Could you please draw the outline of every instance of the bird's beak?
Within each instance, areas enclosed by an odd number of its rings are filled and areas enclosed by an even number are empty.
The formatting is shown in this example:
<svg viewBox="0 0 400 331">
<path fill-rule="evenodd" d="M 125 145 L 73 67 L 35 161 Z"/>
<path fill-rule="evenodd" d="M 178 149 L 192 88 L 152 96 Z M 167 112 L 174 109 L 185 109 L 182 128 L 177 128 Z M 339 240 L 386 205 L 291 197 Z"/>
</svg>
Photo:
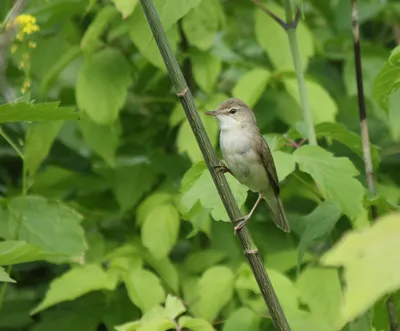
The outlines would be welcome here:
<svg viewBox="0 0 400 331">
<path fill-rule="evenodd" d="M 204 114 L 210 116 L 216 116 L 217 115 L 216 111 L 205 111 Z"/>
</svg>

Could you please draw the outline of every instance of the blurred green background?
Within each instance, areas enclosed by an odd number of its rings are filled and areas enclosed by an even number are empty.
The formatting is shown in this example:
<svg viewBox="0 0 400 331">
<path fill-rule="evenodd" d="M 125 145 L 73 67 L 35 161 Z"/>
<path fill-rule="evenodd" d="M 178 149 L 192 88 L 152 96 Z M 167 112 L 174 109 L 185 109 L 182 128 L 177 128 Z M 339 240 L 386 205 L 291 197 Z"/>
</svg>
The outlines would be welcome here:
<svg viewBox="0 0 400 331">
<path fill-rule="evenodd" d="M 0 147 L 0 282 L 0 329 L 7 331 L 94 330 L 141 331 L 191 330 L 196 331 L 274 331 L 271 318 L 212 181 L 190 127 L 174 91 L 138 0 L 29 0 L 23 10 L 10 11 L 15 1 L 0 1 Z M 364 85 L 377 192 L 376 198 L 367 192 L 360 134 L 349 0 L 295 0 L 292 5 L 301 8 L 302 16 L 296 32 L 319 146 L 293 146 L 306 136 L 289 42 L 285 31 L 250 0 L 153 0 L 193 96 L 210 139 L 220 158 L 217 123 L 201 114 L 233 96 L 241 98 L 254 109 L 260 130 L 272 148 L 281 184 L 281 196 L 293 231 L 286 235 L 272 224 L 265 204 L 260 205 L 250 223 L 249 228 L 293 331 L 388 330 L 386 306 L 387 294 L 400 288 L 398 263 L 400 216 L 396 212 L 400 198 L 400 48 L 400 2 L 393 0 L 358 0 Z M 226 174 L 236 199 L 245 213 L 258 196 Z M 261 2 L 278 16 L 285 18 L 282 0 Z M 376 204 L 383 221 L 371 228 L 369 206 Z M 394 294 L 395 311 L 400 316 L 400 295 Z M 344 274 L 329 266 L 345 266 Z"/>
</svg>

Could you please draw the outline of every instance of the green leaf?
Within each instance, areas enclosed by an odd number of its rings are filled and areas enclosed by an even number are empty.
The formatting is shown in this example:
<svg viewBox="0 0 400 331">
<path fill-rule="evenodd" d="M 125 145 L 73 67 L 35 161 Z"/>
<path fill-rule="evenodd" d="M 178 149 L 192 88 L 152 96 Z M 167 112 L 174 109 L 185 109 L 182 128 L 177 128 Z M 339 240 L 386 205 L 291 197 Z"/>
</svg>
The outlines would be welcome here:
<svg viewBox="0 0 400 331">
<path fill-rule="evenodd" d="M 330 233 L 339 219 L 341 215 L 341 211 L 336 204 L 328 201 L 324 201 L 319 205 L 309 214 L 301 218 L 301 220 L 305 227 L 305 229 L 301 236 L 300 241 L 298 247 L 298 265 L 300 266 L 302 262 L 303 257 L 307 249 L 312 242 L 317 239 L 325 235 Z"/>
<path fill-rule="evenodd" d="M 335 325 L 339 312 L 339 308 L 342 302 L 342 297 L 341 286 L 337 270 L 322 268 L 307 268 L 301 273 L 296 282 L 297 292 L 301 301 L 307 305 L 313 315 L 324 323 L 331 326 Z"/>
<path fill-rule="evenodd" d="M 400 88 L 400 46 L 398 46 L 392 51 L 388 61 L 384 65 L 376 78 L 374 82 L 373 89 L 373 97 L 383 109 L 387 110 L 388 108 L 389 101 L 388 99 L 390 94 L 394 92 Z"/>
<path fill-rule="evenodd" d="M 105 6 L 98 12 L 96 16 L 91 22 L 89 26 L 86 30 L 81 40 L 80 46 L 85 53 L 91 55 L 95 51 L 97 46 L 102 43 L 100 40 L 101 37 L 108 25 L 116 18 L 118 13 L 114 6 Z"/>
<path fill-rule="evenodd" d="M 396 142 L 400 142 L 400 111 L 398 107 L 399 107 L 400 101 L 400 90 L 396 90 L 398 91 L 393 92 L 389 97 L 388 123 L 390 131 L 392 137 Z"/>
<path fill-rule="evenodd" d="M 341 326 L 357 317 L 368 309 L 379 299 L 385 294 L 394 292 L 400 288 L 400 274 L 397 272 L 398 268 L 398 253 L 400 250 L 400 242 L 398 239 L 400 235 L 400 213 L 393 213 L 382 217 L 370 227 L 362 230 L 349 232 L 330 250 L 323 256 L 322 263 L 327 266 L 344 267 L 344 278 L 346 285 L 346 290 L 341 307 L 341 315 L 337 324 Z"/>
<path fill-rule="evenodd" d="M 179 232 L 180 222 L 179 214 L 175 207 L 171 204 L 163 204 L 158 206 L 150 212 L 147 215 L 142 225 L 141 234 L 141 239 L 143 244 L 157 260 L 167 257 L 175 244 L 177 240 Z"/>
<path fill-rule="evenodd" d="M 212 45 L 219 26 L 220 20 L 219 13 L 221 10 L 219 2 L 214 0 L 202 0 L 198 6 L 190 10 L 188 14 L 183 17 L 182 24 L 186 37 L 191 45 L 198 47 L 201 51 L 206 51 L 211 48 Z"/>
<path fill-rule="evenodd" d="M 142 312 L 146 312 L 152 308 L 156 305 L 159 304 L 165 300 L 165 294 L 164 290 L 161 285 L 158 277 L 153 273 L 147 270 L 143 269 L 134 268 L 134 269 L 129 270 L 127 274 L 124 279 L 125 285 L 127 289 L 129 297 L 134 304 L 139 307 Z"/>
<path fill-rule="evenodd" d="M 197 299 L 192 306 L 192 309 L 195 315 L 205 319 L 210 322 L 214 321 L 215 319 L 226 304 L 232 299 L 233 295 L 234 276 L 231 270 L 224 266 L 214 266 L 206 271 L 199 280 L 196 290 L 196 297 Z"/>
<path fill-rule="evenodd" d="M 179 325 L 184 328 L 186 328 L 192 331 L 215 331 L 215 330 L 209 322 L 204 319 L 198 318 L 194 318 L 187 316 L 182 316 L 179 320 Z"/>
<path fill-rule="evenodd" d="M 117 9 L 122 15 L 123 19 L 125 19 L 132 14 L 133 11 L 138 2 L 138 0 L 112 0 L 112 1 L 115 5 Z"/>
<path fill-rule="evenodd" d="M 24 165 L 25 171 L 29 176 L 33 176 L 35 174 L 43 160 L 45 159 L 48 154 L 53 143 L 60 129 L 63 124 L 63 121 L 50 121 L 48 122 L 34 123 L 30 125 L 27 131 L 26 137 L 26 141 L 24 149 Z"/>
<path fill-rule="evenodd" d="M 0 105 L 0 123 L 16 122 L 25 121 L 38 121 L 61 120 L 74 120 L 79 119 L 79 115 L 74 108 L 70 107 L 59 107 L 60 102 L 43 103 L 39 104 L 20 102 L 15 103 L 11 103 Z"/>
<path fill-rule="evenodd" d="M 29 244 L 24 241 L 19 241 L 8 240 L 0 242 L 0 265 L 10 265 L 23 263 L 41 260 L 44 260 L 50 257 L 54 256 L 43 251 L 43 249 L 37 246 Z"/>
<path fill-rule="evenodd" d="M 7 282 L 16 283 L 16 281 L 11 278 L 4 269 L 5 268 L 0 267 L 0 282 Z"/>
<path fill-rule="evenodd" d="M 192 55 L 191 54 L 194 77 L 196 82 L 203 91 L 207 94 L 211 94 L 213 91 L 218 77 L 221 71 L 222 67 L 222 63 L 220 59 L 211 53 L 196 53 Z"/>
<path fill-rule="evenodd" d="M 287 32 L 278 24 L 265 13 L 256 6 L 255 13 L 255 33 L 258 44 L 265 50 L 275 67 L 280 71 L 294 71 L 294 66 L 288 39 Z M 314 48 L 312 34 L 301 20 L 296 29 L 297 40 L 299 45 L 300 59 L 304 71 L 307 69 L 308 61 L 314 54 Z M 283 8 L 272 3 L 268 3 L 264 5 L 276 15 L 281 18 L 286 16 L 285 15 Z M 274 43 L 270 42 L 274 39 Z"/>
<path fill-rule="evenodd" d="M 194 252 L 187 257 L 185 261 L 184 266 L 186 270 L 192 273 L 201 273 L 215 265 L 219 263 L 227 257 L 224 253 L 217 250 L 205 249 L 197 252 Z"/>
<path fill-rule="evenodd" d="M 160 191 L 152 194 L 146 197 L 146 199 L 138 206 L 136 216 L 136 224 L 140 226 L 144 222 L 148 215 L 150 213 L 158 206 L 167 203 L 173 202 L 174 196 L 168 192 Z"/>
<path fill-rule="evenodd" d="M 169 294 L 166 299 L 165 308 L 169 318 L 172 320 L 176 319 L 177 317 L 186 311 L 186 309 L 181 300 L 176 297 Z"/>
<path fill-rule="evenodd" d="M 127 93 L 127 88 L 131 85 L 132 81 L 129 64 L 122 54 L 118 51 L 110 48 L 106 48 L 85 61 L 79 71 L 76 87 L 76 97 L 79 108 L 86 111 L 89 117 L 94 121 L 100 124 L 107 124 L 117 120 L 120 109 L 124 106 Z"/>
<path fill-rule="evenodd" d="M 362 141 L 361 137 L 357 134 L 347 129 L 343 124 L 339 123 L 319 123 L 315 128 L 316 133 L 317 137 L 329 137 L 345 145 L 362 158 L 363 158 L 363 152 Z M 379 147 L 371 144 L 371 154 L 374 167 L 376 167 L 379 165 L 380 161 Z"/>
<path fill-rule="evenodd" d="M 335 122 L 335 117 L 338 112 L 338 108 L 334 100 L 324 88 L 319 84 L 313 81 L 306 80 L 306 88 L 309 98 L 309 104 L 313 117 L 314 123 L 317 124 L 324 122 Z M 301 105 L 300 95 L 299 93 L 297 80 L 294 78 L 286 78 L 284 82 L 287 92 Z"/>
<path fill-rule="evenodd" d="M 353 177 L 359 175 L 357 170 L 348 158 L 340 157 L 335 157 L 329 152 L 317 146 L 302 146 L 293 153 L 297 163 L 299 164 L 300 170 L 309 174 L 312 176 L 321 192 L 326 199 L 338 205 L 342 211 L 350 217 L 356 217 L 362 210 L 362 202 L 364 195 L 364 189 L 360 182 Z"/>
<path fill-rule="evenodd" d="M 32 310 L 31 314 L 35 314 L 61 302 L 66 301 L 73 300 L 89 292 L 100 290 L 114 290 L 117 284 L 117 280 L 115 276 L 106 272 L 100 266 L 92 264 L 80 267 L 76 267 L 71 269 L 52 281 L 44 299 Z"/>
<path fill-rule="evenodd" d="M 228 318 L 224 324 L 222 331 L 240 331 L 247 330 L 258 331 L 259 329 L 260 318 L 251 310 L 248 308 L 239 308 L 232 313 Z"/>
<path fill-rule="evenodd" d="M 212 217 L 217 220 L 229 221 L 229 218 L 223 205 L 211 176 L 204 162 L 199 162 L 192 166 L 192 167 L 184 176 L 181 183 L 181 204 L 185 213 L 189 212 L 194 205 L 199 201 L 204 208 L 211 210 Z M 247 195 L 248 188 L 237 181 L 234 177 L 229 175 L 227 178 L 228 183 L 239 206 L 241 207 L 245 202 Z"/>
<path fill-rule="evenodd" d="M 265 89 L 269 80 L 271 73 L 267 70 L 263 68 L 254 68 L 242 76 L 238 81 L 232 91 L 232 95 L 244 101 L 250 108 L 254 107 Z M 251 88 L 248 87 L 251 86 Z"/>
<path fill-rule="evenodd" d="M 92 121 L 88 120 L 82 120 L 79 124 L 85 143 L 96 153 L 105 160 L 110 167 L 115 167 L 116 163 L 115 158 L 115 154 L 118 147 L 119 141 L 119 135 L 116 127 L 114 124 L 110 125 L 102 125 Z"/>
<path fill-rule="evenodd" d="M 82 217 L 74 210 L 60 202 L 48 200 L 37 196 L 29 196 L 25 197 L 18 197 L 8 200 L 7 208 L 0 208 L 0 236 L 5 239 L 12 240 L 16 237 L 30 244 L 42 248 L 46 253 L 64 255 L 73 258 L 78 258 L 82 256 L 86 247 L 84 232 L 80 224 Z"/>
<path fill-rule="evenodd" d="M 175 266 L 167 257 L 162 259 L 155 259 L 152 255 L 148 254 L 145 257 L 146 261 L 155 271 L 165 283 L 174 293 L 178 293 L 179 289 L 179 279 L 178 272 Z"/>
<path fill-rule="evenodd" d="M 295 171 L 295 168 L 296 164 L 294 156 L 291 154 L 286 153 L 281 151 L 272 151 L 272 153 L 277 172 L 278 178 L 281 183 L 289 174 L 290 174 Z"/>
</svg>

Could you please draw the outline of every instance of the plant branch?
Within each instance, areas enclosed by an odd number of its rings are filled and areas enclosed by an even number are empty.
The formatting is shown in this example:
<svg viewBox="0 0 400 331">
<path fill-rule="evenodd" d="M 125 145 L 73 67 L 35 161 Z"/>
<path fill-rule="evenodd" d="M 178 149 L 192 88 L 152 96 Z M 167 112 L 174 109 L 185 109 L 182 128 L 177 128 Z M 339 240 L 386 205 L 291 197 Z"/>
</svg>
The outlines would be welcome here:
<svg viewBox="0 0 400 331">
<path fill-rule="evenodd" d="M 362 71 L 362 65 L 360 45 L 360 37 L 357 4 L 357 0 L 351 0 L 352 20 L 352 28 L 354 52 L 355 70 L 357 86 L 358 102 L 362 144 L 363 148 L 363 154 L 367 184 L 370 192 L 374 197 L 376 194 L 375 184 L 371 152 L 366 109 L 364 93 Z M 398 331 L 398 323 L 396 310 L 393 303 L 393 297 L 389 296 L 386 304 L 387 308 L 391 331 Z M 378 216 L 378 210 L 376 205 L 371 205 L 371 211 L 372 219 L 376 220 Z"/>
<path fill-rule="evenodd" d="M 170 46 L 152 0 L 140 0 L 141 4 L 147 20 L 166 66 L 170 77 L 177 94 L 181 102 L 198 144 L 205 160 L 217 189 L 233 225 L 242 216 L 225 177 L 222 173 L 214 170 L 220 163 L 207 135 L 194 102 L 190 89 L 189 89 Z M 254 247 L 252 238 L 246 226 L 237 233 L 254 275 L 271 316 L 276 329 L 280 331 L 289 331 L 291 330 L 264 266 L 256 248 Z"/>
</svg>

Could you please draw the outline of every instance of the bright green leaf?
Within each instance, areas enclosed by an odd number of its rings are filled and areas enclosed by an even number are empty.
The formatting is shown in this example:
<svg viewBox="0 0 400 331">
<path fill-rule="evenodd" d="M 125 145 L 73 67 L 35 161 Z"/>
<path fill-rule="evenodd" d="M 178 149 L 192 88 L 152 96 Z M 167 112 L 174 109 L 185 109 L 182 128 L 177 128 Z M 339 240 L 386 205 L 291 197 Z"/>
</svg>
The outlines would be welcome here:
<svg viewBox="0 0 400 331">
<path fill-rule="evenodd" d="M 138 2 L 138 0 L 112 0 L 112 1 L 115 5 L 117 9 L 122 15 L 123 19 L 127 18 L 130 14 L 131 15 L 136 6 Z"/>
<path fill-rule="evenodd" d="M 380 219 L 371 226 L 361 230 L 348 232 L 336 245 L 323 256 L 322 261 L 323 265 L 340 267 L 344 267 L 344 278 L 346 285 L 346 291 L 344 295 L 344 300 L 341 306 L 341 317 L 338 322 L 338 326 L 342 326 L 347 322 L 352 320 L 367 310 L 380 298 L 385 294 L 394 292 L 400 288 L 400 275 L 398 271 L 398 266 L 400 246 L 400 242 L 398 239 L 400 235 L 400 213 L 393 213 L 385 216 Z"/>
<path fill-rule="evenodd" d="M 139 269 L 135 268 L 128 271 L 128 272 L 124 279 L 125 285 L 127 289 L 129 297 L 134 304 L 139 307 L 142 312 L 146 312 L 152 308 L 156 305 L 164 301 L 165 297 L 165 292 L 161 285 L 158 277 L 153 273 L 147 270 L 143 269 Z"/>
<path fill-rule="evenodd" d="M 337 320 L 342 299 L 341 285 L 339 279 L 338 271 L 334 269 L 320 268 L 307 268 L 301 273 L 296 282 L 297 292 L 301 301 L 307 305 L 313 315 L 321 320 L 325 324 L 333 326 Z"/>
<path fill-rule="evenodd" d="M 280 182 L 284 180 L 288 175 L 292 173 L 295 169 L 296 164 L 295 159 L 292 154 L 290 154 L 280 151 L 272 151 L 273 156 L 275 165 L 276 167 L 278 178 Z"/>
<path fill-rule="evenodd" d="M 392 52 L 387 62 L 383 66 L 380 72 L 376 78 L 374 83 L 373 90 L 373 97 L 383 109 L 387 110 L 389 101 L 388 99 L 390 94 L 400 88 L 400 46 L 397 46 Z"/>
<path fill-rule="evenodd" d="M 107 48 L 95 54 L 89 59 L 87 59 L 80 69 L 78 76 L 76 87 L 76 97 L 79 108 L 86 111 L 89 117 L 94 121 L 100 124 L 107 124 L 116 120 L 120 110 L 124 105 L 127 94 L 127 88 L 131 85 L 132 81 L 129 64 L 122 54 L 118 50 Z"/>
<path fill-rule="evenodd" d="M 261 68 L 255 68 L 248 72 L 240 78 L 233 89 L 232 93 L 235 97 L 239 98 L 245 102 L 250 108 L 254 107 L 262 94 L 267 84 L 271 74 L 268 70 Z M 251 86 L 251 88 L 248 87 Z"/>
<path fill-rule="evenodd" d="M 196 293 L 197 300 L 193 303 L 192 308 L 193 312 L 198 316 L 203 318 L 210 322 L 212 322 L 218 315 L 221 310 L 232 298 L 233 294 L 234 276 L 231 270 L 224 266 L 214 266 L 206 271 L 202 276 L 197 284 Z"/>
<path fill-rule="evenodd" d="M 277 69 L 281 71 L 294 71 L 293 61 L 288 38 L 287 32 L 278 24 L 265 13 L 257 7 L 255 7 L 255 33 L 258 43 L 267 53 L 275 67 Z M 303 22 L 301 20 L 296 29 L 297 40 L 299 45 L 300 58 L 304 71 L 307 69 L 308 61 L 314 54 L 314 48 L 312 34 Z M 265 6 L 279 17 L 284 18 L 285 14 L 282 7 L 269 2 Z M 274 39 L 274 43 L 270 42 Z"/>
<path fill-rule="evenodd" d="M 181 300 L 174 296 L 170 295 L 168 295 L 166 299 L 165 308 L 169 318 L 172 320 L 176 319 L 176 317 L 177 317 L 186 311 L 186 309 Z"/>
<path fill-rule="evenodd" d="M 400 90 L 397 90 L 389 96 L 388 122 L 389 127 L 392 138 L 397 142 L 399 142 L 400 140 L 400 111 L 399 107 L 400 103 Z"/>
<path fill-rule="evenodd" d="M 186 316 L 184 316 L 179 319 L 179 325 L 192 331 L 215 331 L 215 330 L 211 324 L 207 321 L 203 319 L 199 318 L 194 318 Z"/>
<path fill-rule="evenodd" d="M 16 237 L 27 242 L 29 244 L 37 246 L 43 249 L 47 253 L 64 255 L 75 258 L 81 257 L 86 247 L 83 229 L 80 224 L 82 217 L 74 210 L 60 202 L 48 200 L 37 196 L 28 196 L 26 197 L 17 197 L 8 201 L 7 209 L 0 209 L 0 233 L 2 238 L 12 240 Z"/>
<path fill-rule="evenodd" d="M 211 209 L 211 213 L 214 219 L 217 220 L 229 221 L 229 219 L 210 174 L 204 162 L 199 162 L 193 166 L 184 176 L 181 183 L 181 191 L 182 193 L 181 202 L 184 212 L 189 212 L 194 205 L 199 201 L 204 208 Z M 240 207 L 244 205 L 247 195 L 248 188 L 240 183 L 232 176 L 228 175 L 227 180 L 235 198 L 235 199 Z"/>
<path fill-rule="evenodd" d="M 148 253 L 145 257 L 146 261 L 155 271 L 165 283 L 174 293 L 178 293 L 179 289 L 179 278 L 177 269 L 173 263 L 167 257 L 162 259 L 157 259 Z"/>
<path fill-rule="evenodd" d="M 0 105 L 0 123 L 14 122 L 27 121 L 37 121 L 60 120 L 74 120 L 79 119 L 79 115 L 74 108 L 70 107 L 59 107 L 60 102 L 55 102 L 38 104 L 21 102 L 13 103 Z"/>
<path fill-rule="evenodd" d="M 104 159 L 110 167 L 115 167 L 115 154 L 119 144 L 118 133 L 115 125 L 102 125 L 92 121 L 88 120 L 82 120 L 79 124 L 85 143 L 96 153 Z"/>
<path fill-rule="evenodd" d="M 66 301 L 73 300 L 87 293 L 98 290 L 114 290 L 117 284 L 117 279 L 113 275 L 106 272 L 99 265 L 87 265 L 85 266 L 72 268 L 59 277 L 54 279 L 50 284 L 50 287 L 41 303 L 32 310 L 31 314 L 35 314 L 61 302 Z"/>
<path fill-rule="evenodd" d="M 158 206 L 150 212 L 147 215 L 142 225 L 141 234 L 141 239 L 143 244 L 157 260 L 168 256 L 176 242 L 178 237 L 180 222 L 179 214 L 175 207 L 171 204 L 163 204 Z"/>
<path fill-rule="evenodd" d="M 364 195 L 364 189 L 360 182 L 353 177 L 358 176 L 358 171 L 348 158 L 340 157 L 335 157 L 329 152 L 317 146 L 307 146 L 299 147 L 293 154 L 299 166 L 301 171 L 308 173 L 312 176 L 324 197 L 328 200 L 338 205 L 342 211 L 350 217 L 356 217 L 362 210 L 362 202 Z"/>
<path fill-rule="evenodd" d="M 301 218 L 302 223 L 304 223 L 305 229 L 301 236 L 300 241 L 298 247 L 298 263 L 300 267 L 303 257 L 307 249 L 312 242 L 317 239 L 321 237 L 330 233 L 339 219 L 341 215 L 341 211 L 336 204 L 328 201 L 324 201 L 319 205 L 309 214 Z"/>
<path fill-rule="evenodd" d="M 0 267 L 0 282 L 8 282 L 15 283 L 16 281 L 11 278 L 4 269 L 5 268 Z"/>
<path fill-rule="evenodd" d="M 142 225 L 148 214 L 152 212 L 158 205 L 161 205 L 167 203 L 173 202 L 174 197 L 171 193 L 162 191 L 158 191 L 146 197 L 146 199 L 139 205 L 137 209 L 136 222 L 137 225 Z"/>
<path fill-rule="evenodd" d="M 208 249 L 204 249 L 190 254 L 186 259 L 184 265 L 186 270 L 193 273 L 201 273 L 215 265 L 219 263 L 226 258 L 226 255 L 222 252 L 216 250 Z"/>
<path fill-rule="evenodd" d="M 335 122 L 335 117 L 338 112 L 338 108 L 334 100 L 324 88 L 319 84 L 313 81 L 306 80 L 306 88 L 308 96 L 309 101 L 309 105 L 313 116 L 314 123 L 316 124 L 324 122 Z M 284 82 L 287 91 L 301 106 L 301 103 L 298 86 L 297 80 L 294 78 L 288 78 L 284 80 Z"/>
<path fill-rule="evenodd" d="M 222 64 L 220 59 L 211 53 L 196 53 L 191 55 L 194 77 L 196 82 L 203 91 L 209 95 L 213 92 L 217 79 L 220 73 L 222 68 Z"/>
<path fill-rule="evenodd" d="M 63 124 L 63 121 L 50 121 L 46 122 L 34 123 L 29 126 L 26 136 L 26 141 L 24 149 L 24 161 L 25 171 L 29 176 L 33 176 L 35 174 L 43 160 L 45 159 L 48 154 L 53 143 L 60 129 Z"/>
<path fill-rule="evenodd" d="M 246 330 L 257 331 L 259 330 L 260 317 L 257 316 L 253 311 L 248 308 L 239 308 L 232 313 L 228 318 L 224 324 L 222 331 L 242 331 Z"/>
</svg>

